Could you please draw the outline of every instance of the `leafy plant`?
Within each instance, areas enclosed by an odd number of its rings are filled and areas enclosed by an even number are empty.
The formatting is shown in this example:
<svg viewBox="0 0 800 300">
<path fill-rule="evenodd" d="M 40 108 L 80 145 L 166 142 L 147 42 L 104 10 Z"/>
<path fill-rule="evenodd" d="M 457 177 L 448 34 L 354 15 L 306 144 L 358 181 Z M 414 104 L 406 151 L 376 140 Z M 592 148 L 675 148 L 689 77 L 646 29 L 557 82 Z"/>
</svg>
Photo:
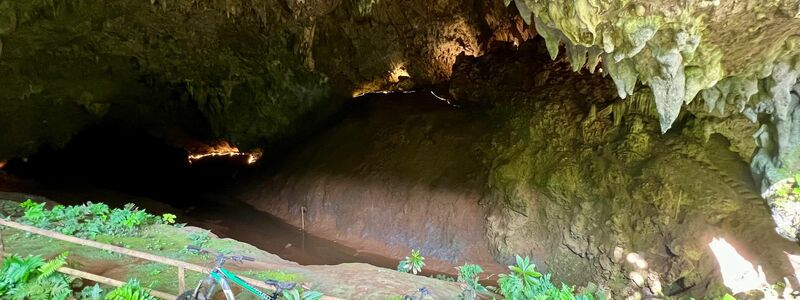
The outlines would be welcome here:
<svg viewBox="0 0 800 300">
<path fill-rule="evenodd" d="M 98 285 L 100 284 L 95 284 L 95 285 L 87 287 L 84 288 L 80 293 L 77 298 L 77 299 L 84 300 L 100 300 L 102 299 L 104 294 L 104 290 Z"/>
<path fill-rule="evenodd" d="M 516 255 L 516 265 L 509 266 L 510 274 L 501 274 L 498 283 L 500 286 L 500 293 L 507 299 L 557 299 L 561 300 L 582 299 L 594 299 L 594 296 L 590 294 L 580 295 L 575 295 L 572 287 L 562 283 L 561 288 L 556 287 L 550 280 L 550 274 L 543 275 L 535 270 L 535 265 L 531 263 L 528 257 L 523 258 Z"/>
<path fill-rule="evenodd" d="M 408 256 L 403 260 L 400 261 L 398 267 L 398 271 L 415 274 L 419 273 L 425 265 L 425 258 L 421 255 L 419 250 L 412 249 L 410 256 Z"/>
<path fill-rule="evenodd" d="M 777 189 L 775 193 L 781 198 L 776 200 L 783 201 L 787 201 L 792 200 L 797 201 L 800 196 L 800 173 L 793 175 L 793 182 L 784 185 Z"/>
<path fill-rule="evenodd" d="M 7 257 L 3 262 L 3 266 L 0 272 L 0 297 L 4 299 L 51 299 L 58 300 L 67 299 L 72 293 L 70 285 L 73 279 L 65 275 L 56 272 L 56 270 L 66 264 L 66 258 L 68 254 L 66 252 L 47 262 L 39 256 L 29 256 L 23 259 L 18 256 L 14 255 Z"/>
<path fill-rule="evenodd" d="M 210 242 L 211 238 L 209 232 L 210 231 L 201 231 L 199 232 L 193 232 L 189 234 L 189 238 L 192 245 L 201 248 L 203 248 Z"/>
<path fill-rule="evenodd" d="M 469 300 L 473 300 L 477 298 L 478 293 L 484 293 L 489 291 L 483 286 L 479 282 L 479 275 L 484 271 L 479 265 L 471 264 L 466 264 L 458 268 L 458 273 L 459 273 L 457 281 L 464 284 L 462 292 L 459 296 L 459 299 Z"/>
<path fill-rule="evenodd" d="M 149 291 L 141 287 L 139 281 L 135 279 L 132 279 L 125 284 L 107 294 L 104 299 L 107 300 L 157 300 L 157 298 L 149 294 Z"/>
<path fill-rule="evenodd" d="M 176 221 L 176 215 L 168 213 L 164 213 L 166 214 L 162 214 L 162 219 L 165 224 L 174 224 Z"/>
<path fill-rule="evenodd" d="M 283 300 L 317 300 L 322 298 L 323 293 L 316 291 L 311 290 L 307 291 L 297 288 L 295 289 L 283 291 L 282 296 Z"/>
<path fill-rule="evenodd" d="M 537 279 L 542 277 L 541 273 L 535 271 L 535 265 L 530 263 L 530 261 L 528 257 L 523 258 L 518 255 L 516 257 L 516 265 L 508 266 L 511 272 L 508 274 L 501 274 L 498 283 L 500 286 L 501 292 L 505 297 L 514 299 L 517 297 L 523 298 L 528 297 L 532 297 L 533 287 L 538 284 Z"/>
<path fill-rule="evenodd" d="M 724 300 L 736 300 L 736 298 L 731 295 L 726 293 L 721 299 Z"/>
<path fill-rule="evenodd" d="M 162 223 L 171 224 L 175 222 L 175 216 L 171 214 L 165 214 L 160 217 L 148 213 L 132 204 L 127 204 L 122 208 L 111 209 L 107 204 L 87 202 L 81 205 L 69 206 L 57 205 L 50 210 L 45 208 L 45 203 L 35 203 L 29 199 L 20 205 L 24 210 L 24 214 L 19 220 L 37 227 L 59 231 L 64 234 L 72 235 L 93 240 L 99 234 L 105 234 L 119 236 L 127 236 L 134 235 L 141 226 Z"/>
<path fill-rule="evenodd" d="M 47 216 L 45 212 L 45 208 L 44 207 L 45 203 L 34 203 L 31 199 L 29 199 L 19 205 L 24 209 L 24 214 L 23 218 L 34 224 L 39 224 L 47 221 Z"/>
</svg>

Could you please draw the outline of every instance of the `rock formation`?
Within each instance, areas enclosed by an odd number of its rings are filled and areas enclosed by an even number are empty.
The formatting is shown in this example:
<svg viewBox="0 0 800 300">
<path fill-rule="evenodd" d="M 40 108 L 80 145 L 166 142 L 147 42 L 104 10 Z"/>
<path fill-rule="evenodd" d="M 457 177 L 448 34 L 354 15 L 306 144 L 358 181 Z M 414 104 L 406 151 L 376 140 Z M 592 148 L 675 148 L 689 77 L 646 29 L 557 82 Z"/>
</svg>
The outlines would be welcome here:
<svg viewBox="0 0 800 300">
<path fill-rule="evenodd" d="M 184 135 L 228 139 L 246 149 L 294 135 L 338 109 L 345 97 L 382 90 L 406 89 L 447 81 L 457 54 L 482 56 L 494 41 L 523 42 L 536 32 L 546 39 L 551 58 L 556 58 L 562 45 L 574 70 L 599 70 L 613 78 L 621 99 L 638 92 L 637 83 L 648 86 L 661 120 L 662 133 L 670 128 L 684 106 L 698 97 L 704 100 L 706 110 L 724 117 L 740 113 L 761 125 L 757 133 L 759 149 L 752 162 L 753 173 L 766 185 L 798 169 L 798 93 L 800 9 L 795 1 L 739 1 L 735 3 L 701 0 L 680 3 L 671 0 L 651 1 L 490 1 L 452 0 L 395 2 L 370 0 L 261 1 L 253 0 L 199 1 L 195 0 L 109 1 L 101 3 L 75 0 L 26 1 L 0 1 L 0 66 L 4 75 L 0 82 L 4 88 L 2 128 L 7 129 L 0 157 L 25 156 L 44 144 L 60 146 L 76 131 L 105 117 L 146 125 L 158 132 L 171 127 L 175 140 Z M 209 125 L 193 131 L 177 120 L 198 117 Z"/>
<path fill-rule="evenodd" d="M 546 40 L 551 57 L 556 58 L 562 42 L 574 71 L 586 67 L 593 73 L 599 60 L 614 80 L 620 98 L 624 99 L 636 91 L 637 82 L 650 87 L 660 119 L 661 132 L 666 132 L 677 118 L 683 105 L 691 103 L 699 94 L 707 110 L 723 116 L 739 113 L 762 125 L 755 137 L 758 141 L 759 149 L 752 162 L 753 172 L 764 188 L 799 169 L 800 137 L 798 114 L 798 73 L 800 69 L 800 5 L 795 1 L 753 1 L 725 2 L 700 0 L 679 4 L 674 1 L 559 1 L 513 0 L 527 23 L 535 25 L 536 31 Z"/>
</svg>

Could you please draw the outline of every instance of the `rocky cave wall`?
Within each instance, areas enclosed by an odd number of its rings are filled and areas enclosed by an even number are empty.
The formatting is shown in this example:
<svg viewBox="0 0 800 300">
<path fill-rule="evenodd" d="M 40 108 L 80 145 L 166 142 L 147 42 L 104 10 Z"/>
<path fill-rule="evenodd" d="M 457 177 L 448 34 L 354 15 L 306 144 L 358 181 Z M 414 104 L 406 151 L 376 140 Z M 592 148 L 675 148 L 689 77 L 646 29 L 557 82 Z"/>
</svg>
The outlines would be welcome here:
<svg viewBox="0 0 800 300">
<path fill-rule="evenodd" d="M 177 143 L 186 138 L 205 139 L 224 138 L 245 149 L 260 146 L 291 136 L 314 125 L 339 108 L 345 98 L 365 92 L 439 83 L 449 78 L 450 68 L 457 53 L 480 54 L 486 42 L 493 40 L 522 40 L 529 35 L 521 26 L 522 21 L 499 3 L 468 1 L 455 5 L 449 1 L 406 1 L 402 2 L 336 1 L 177 0 L 132 1 L 122 0 L 100 1 L 59 0 L 45 1 L 24 1 L 2 0 L 0 5 L 0 84 L 2 91 L 0 157 L 26 156 L 42 145 L 61 146 L 76 132 L 88 125 L 110 119 L 146 128 Z"/>
<path fill-rule="evenodd" d="M 547 63 L 545 44 L 534 41 L 515 47 L 497 48 L 480 58 L 460 57 L 454 67 L 451 91 L 457 98 L 452 107 L 426 93 L 377 96 L 358 105 L 343 121 L 303 145 L 272 173 L 250 179 L 237 197 L 299 226 L 302 208 L 306 208 L 305 226 L 309 232 L 343 241 L 367 252 L 402 254 L 412 248 L 419 249 L 432 261 L 459 264 L 466 262 L 485 264 L 495 272 L 515 254 L 530 255 L 538 269 L 553 273 L 556 279 L 579 285 L 591 283 L 617 297 L 659 295 L 710 297 L 726 293 L 709 244 L 713 238 L 725 238 L 753 263 L 763 267 L 771 283 L 794 276 L 783 250 L 795 254 L 800 247 L 776 234 L 771 216 L 749 175 L 748 161 L 739 154 L 755 148 L 735 144 L 723 134 L 711 130 L 725 123 L 685 113 L 677 119 L 674 132 L 662 135 L 658 113 L 650 97 L 637 96 L 637 100 L 615 101 L 616 90 L 612 79 L 574 73 L 568 63 Z M 535 77 L 517 76 L 535 72 Z"/>
<path fill-rule="evenodd" d="M 206 139 L 224 138 L 244 148 L 263 146 L 307 129 L 339 108 L 345 98 L 373 91 L 408 89 L 447 81 L 457 54 L 482 56 L 494 41 L 522 42 L 537 32 L 547 41 L 549 53 L 555 59 L 562 45 L 574 71 L 584 68 L 611 75 L 621 98 L 643 91 L 653 96 L 662 132 L 670 128 L 683 107 L 699 96 L 705 103 L 696 110 L 723 118 L 743 116 L 760 125 L 755 133 L 759 149 L 751 161 L 754 174 L 764 187 L 800 168 L 797 76 L 800 71 L 800 4 L 790 0 L 728 2 L 697 0 L 680 3 L 672 0 L 650 1 L 541 1 L 537 0 L 501 1 L 444 0 L 432 1 L 320 0 L 311 1 L 205 0 L 101 1 L 62 0 L 12 1 L 0 1 L 0 59 L 4 133 L 0 157 L 25 156 L 43 144 L 58 146 L 83 127 L 107 118 L 141 124 L 174 141 L 190 136 Z M 204 122 L 202 129 L 192 125 L 197 118 Z"/>
<path fill-rule="evenodd" d="M 796 1 L 691 1 L 678 5 L 673 1 L 559 1 L 513 0 L 521 14 L 547 42 L 550 55 L 555 58 L 562 42 L 574 71 L 587 66 L 591 72 L 601 60 L 604 69 L 614 80 L 621 99 L 636 92 L 638 82 L 648 86 L 660 118 L 661 131 L 666 132 L 677 118 L 683 106 L 690 103 L 699 95 L 705 103 L 705 111 L 725 117 L 738 113 L 761 125 L 755 136 L 760 147 L 752 161 L 752 171 L 764 188 L 800 169 L 800 122 L 798 115 L 800 60 L 800 4 Z"/>
<path fill-rule="evenodd" d="M 660 116 L 651 98 L 645 93 L 623 101 L 614 98 L 615 88 L 611 80 L 571 73 L 568 62 L 530 69 L 538 60 L 534 50 L 520 48 L 476 58 L 466 58 L 457 65 L 451 90 L 462 101 L 505 103 L 493 108 L 489 114 L 498 124 L 483 160 L 487 175 L 485 203 L 491 203 L 486 223 L 487 239 L 500 257 L 518 253 L 531 254 L 534 260 L 559 276 L 577 282 L 593 282 L 614 291 L 615 295 L 642 296 L 661 293 L 683 297 L 690 295 L 707 297 L 724 294 L 715 259 L 708 246 L 712 238 L 725 238 L 756 265 L 762 265 L 771 283 L 794 276 L 784 252 L 798 251 L 797 245 L 776 235 L 769 211 L 749 176 L 748 159 L 740 154 L 754 148 L 752 144 L 736 144 L 737 135 L 717 128 L 754 128 L 752 122 L 730 118 L 723 120 L 683 113 L 677 118 L 674 130 L 665 135 L 661 133 Z M 537 80 L 510 81 L 508 77 L 534 71 Z M 491 87 L 504 91 L 499 99 L 487 98 L 485 90 Z M 637 265 L 629 260 L 631 256 L 648 262 Z M 546 52 L 544 45 L 537 52 Z"/>
<path fill-rule="evenodd" d="M 285 158 L 272 172 L 251 178 L 241 185 L 238 198 L 258 209 L 269 212 L 298 227 L 303 225 L 303 215 L 306 230 L 316 235 L 335 240 L 361 251 L 395 257 L 404 257 L 414 248 L 425 254 L 427 269 L 451 273 L 453 264 L 479 263 L 489 272 L 502 272 L 507 268 L 494 261 L 493 250 L 485 240 L 484 217 L 486 213 L 481 203 L 486 175 L 481 162 L 481 151 L 493 127 L 484 116 L 466 114 L 427 93 L 410 93 L 397 96 L 377 96 L 361 99 L 343 121 L 308 141 Z"/>
</svg>

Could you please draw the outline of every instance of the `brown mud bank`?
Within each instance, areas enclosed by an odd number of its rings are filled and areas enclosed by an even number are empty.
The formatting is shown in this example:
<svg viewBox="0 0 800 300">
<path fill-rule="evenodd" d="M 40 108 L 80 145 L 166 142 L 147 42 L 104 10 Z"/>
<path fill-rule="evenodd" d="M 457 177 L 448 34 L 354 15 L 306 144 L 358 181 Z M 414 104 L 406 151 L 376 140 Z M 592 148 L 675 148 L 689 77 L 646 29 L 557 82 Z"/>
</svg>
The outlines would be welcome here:
<svg viewBox="0 0 800 300">
<path fill-rule="evenodd" d="M 378 96 L 361 103 L 342 122 L 299 147 L 269 174 L 254 178 L 242 185 L 238 198 L 260 209 L 319 235 L 357 246 L 366 251 L 401 255 L 412 248 L 421 250 L 428 259 L 452 264 L 477 263 L 497 272 L 515 254 L 530 255 L 541 270 L 552 272 L 556 279 L 578 285 L 594 283 L 613 292 L 616 297 L 646 297 L 650 295 L 709 297 L 726 293 L 718 263 L 709 245 L 714 238 L 725 238 L 747 260 L 764 269 L 768 282 L 797 281 L 785 253 L 800 254 L 799 246 L 777 235 L 768 209 L 756 191 L 747 166 L 754 148 L 747 121 L 734 118 L 715 118 L 690 105 L 670 131 L 662 135 L 657 112 L 645 91 L 625 100 L 617 99 L 612 79 L 573 72 L 566 61 L 552 63 L 543 59 L 546 49 L 539 40 L 518 46 L 501 46 L 481 58 L 460 57 L 453 69 L 450 92 L 462 108 L 453 107 L 426 92 Z"/>
</svg>

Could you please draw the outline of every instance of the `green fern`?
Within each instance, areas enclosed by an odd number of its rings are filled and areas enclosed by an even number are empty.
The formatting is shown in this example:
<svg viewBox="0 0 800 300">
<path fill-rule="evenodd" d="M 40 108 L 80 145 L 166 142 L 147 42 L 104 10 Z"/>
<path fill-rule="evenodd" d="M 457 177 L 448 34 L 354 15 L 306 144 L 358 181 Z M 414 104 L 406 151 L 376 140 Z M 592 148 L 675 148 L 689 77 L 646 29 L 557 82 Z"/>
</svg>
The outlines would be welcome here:
<svg viewBox="0 0 800 300">
<path fill-rule="evenodd" d="M 55 271 L 66 263 L 67 253 L 63 253 L 54 259 L 46 262 L 39 256 L 29 256 L 23 259 L 15 255 L 10 256 L 4 260 L 2 270 L 0 270 L 0 298 L 7 299 L 32 299 L 63 300 L 69 298 L 72 293 L 70 285 L 73 279 L 63 274 L 57 273 Z"/>
<path fill-rule="evenodd" d="M 2 273 L 0 276 L 0 295 L 2 295 L 4 291 L 11 289 L 15 285 L 27 282 L 31 276 L 36 270 L 39 267 L 44 264 L 44 260 L 39 256 L 28 256 L 27 258 L 23 259 L 15 255 L 12 255 L 4 260 L 3 264 Z"/>
<path fill-rule="evenodd" d="M 149 294 L 149 292 L 141 286 L 138 280 L 132 279 L 124 285 L 110 292 L 105 298 L 105 300 L 157 300 L 157 298 Z"/>
<path fill-rule="evenodd" d="M 41 277 L 47 277 L 51 275 L 56 272 L 56 270 L 67 264 L 66 263 L 66 259 L 69 253 L 65 252 L 56 257 L 40 266 L 38 270 Z"/>
<path fill-rule="evenodd" d="M 30 198 L 25 201 L 19 205 L 24 209 L 24 214 L 23 219 L 30 224 L 34 224 L 38 226 L 48 221 L 48 213 L 44 207 L 46 203 L 35 203 Z"/>
</svg>

